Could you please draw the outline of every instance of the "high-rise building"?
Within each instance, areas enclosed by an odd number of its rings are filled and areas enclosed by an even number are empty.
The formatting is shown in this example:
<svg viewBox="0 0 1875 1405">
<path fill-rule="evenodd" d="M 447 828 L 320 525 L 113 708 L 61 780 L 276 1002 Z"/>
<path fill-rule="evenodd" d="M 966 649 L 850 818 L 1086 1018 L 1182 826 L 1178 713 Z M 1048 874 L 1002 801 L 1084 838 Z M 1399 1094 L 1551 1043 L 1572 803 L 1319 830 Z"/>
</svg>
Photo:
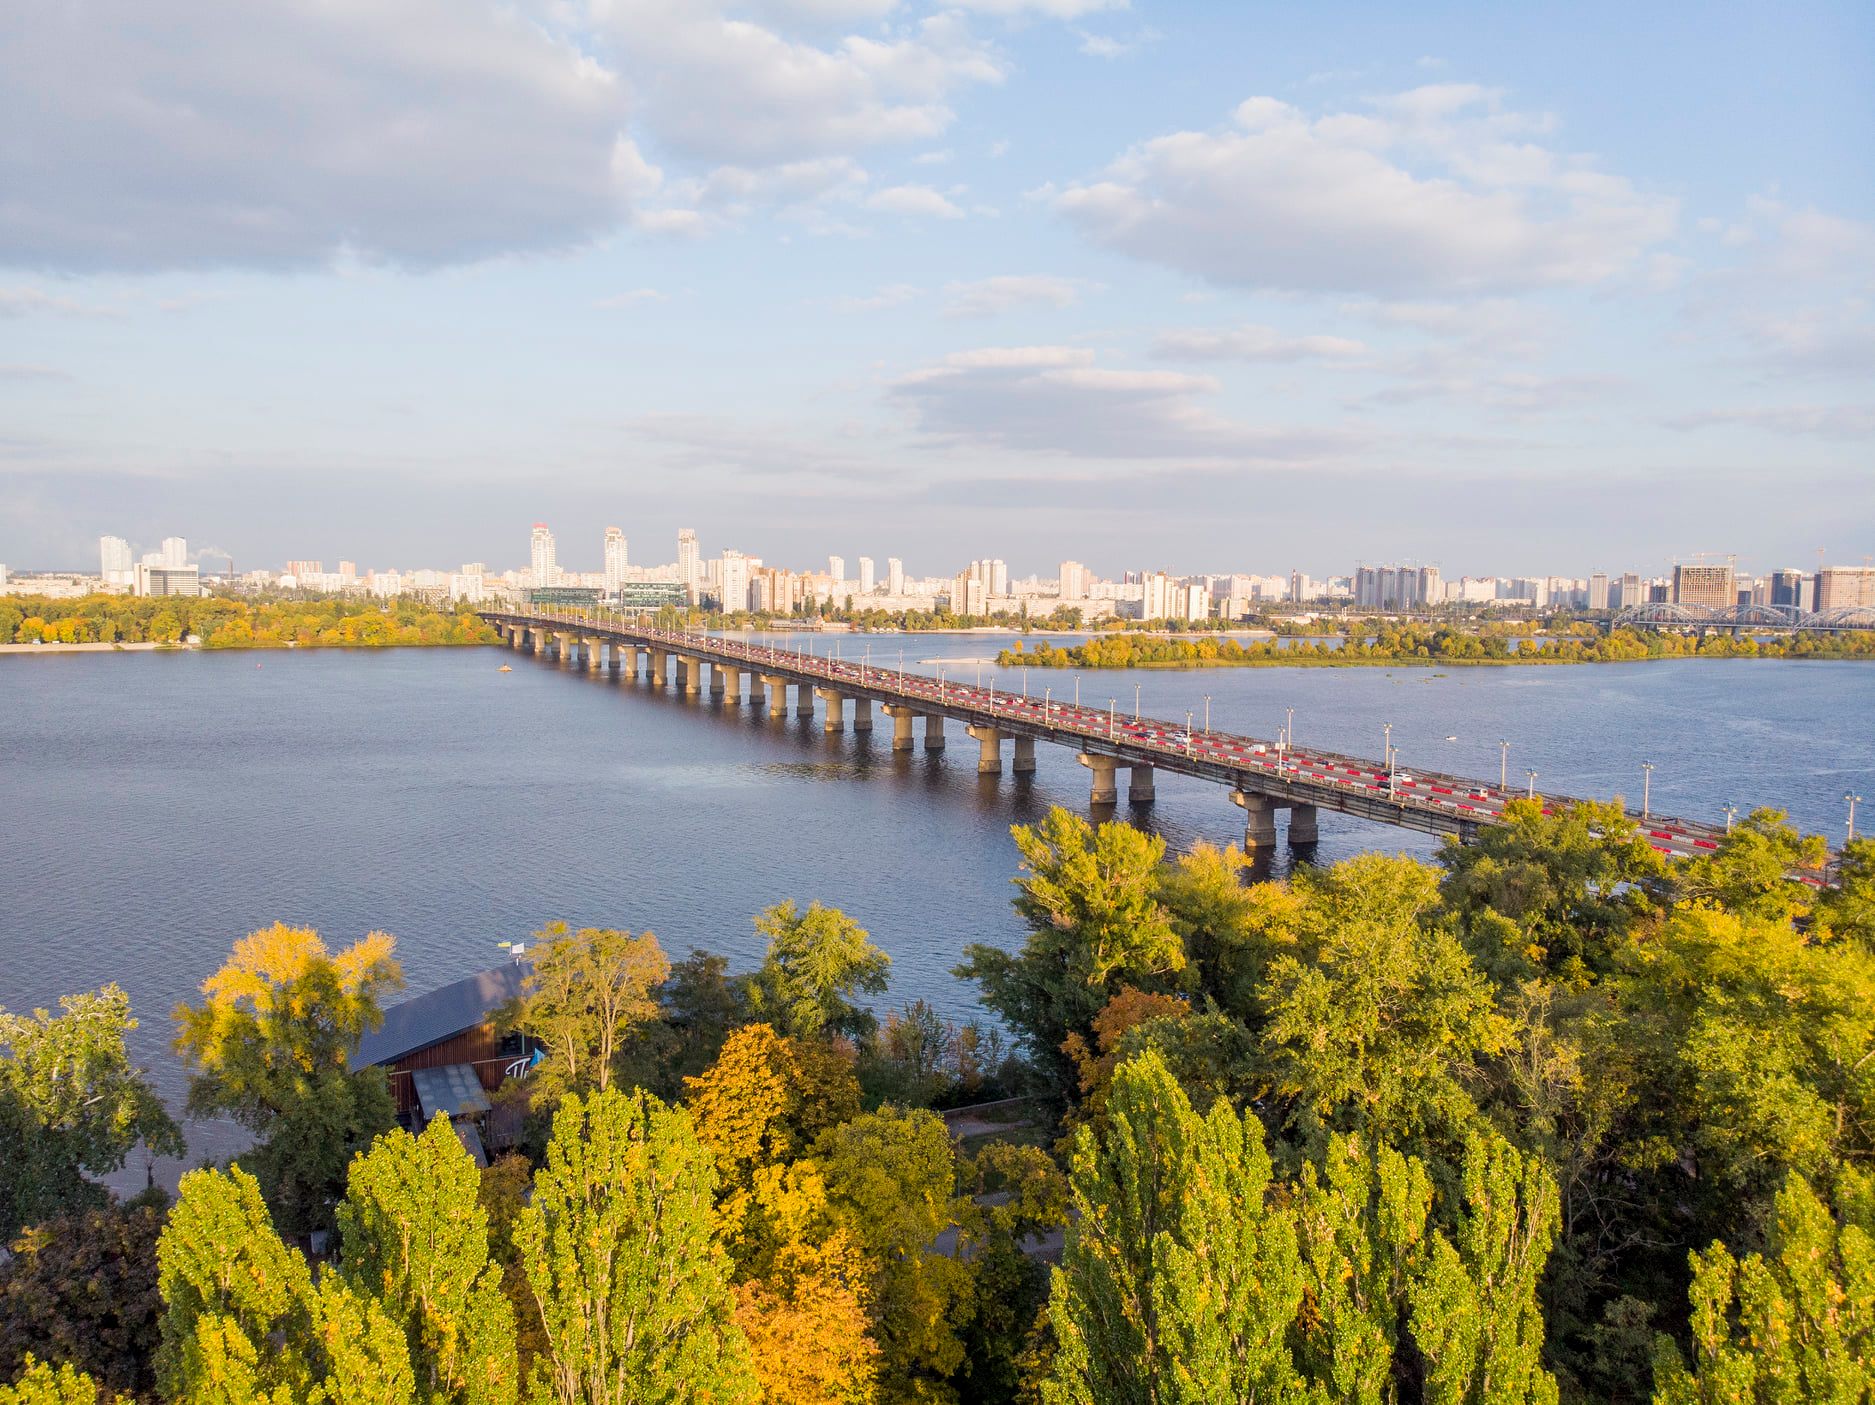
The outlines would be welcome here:
<svg viewBox="0 0 1875 1405">
<path fill-rule="evenodd" d="M 874 592 L 876 583 L 875 576 L 875 563 L 872 557 L 862 556 L 858 558 L 858 585 L 860 595 L 869 595 Z"/>
<path fill-rule="evenodd" d="M 338 564 L 338 573 L 342 587 L 349 587 L 356 582 L 357 575 L 356 562 L 341 560 Z"/>
<path fill-rule="evenodd" d="M 904 595 L 905 576 L 901 559 L 895 558 L 888 558 L 887 594 L 895 597 Z"/>
<path fill-rule="evenodd" d="M 162 565 L 175 570 L 180 570 L 188 564 L 188 552 L 186 539 L 182 537 L 170 537 L 163 540 L 160 551 Z"/>
<path fill-rule="evenodd" d="M 1815 609 L 1819 611 L 1848 607 L 1875 607 L 1875 567 L 1839 567 L 1822 567 L 1817 573 L 1815 588 Z"/>
<path fill-rule="evenodd" d="M 1000 559 L 995 559 L 989 562 L 989 572 L 988 585 L 989 593 L 994 596 L 1006 596 L 1008 592 L 1008 573 L 1006 563 Z"/>
<path fill-rule="evenodd" d="M 684 528 L 679 530 L 677 537 L 677 568 L 679 581 L 687 587 L 693 587 L 700 582 L 702 575 L 698 539 L 694 529 Z"/>
<path fill-rule="evenodd" d="M 1058 595 L 1065 600 L 1082 600 L 1087 598 L 1088 574 L 1084 565 L 1076 561 L 1063 560 L 1058 567 Z"/>
<path fill-rule="evenodd" d="M 1608 576 L 1602 572 L 1595 572 L 1590 575 L 1588 583 L 1588 596 L 1587 607 L 1591 610 L 1605 610 L 1609 608 L 1610 585 Z"/>
<path fill-rule="evenodd" d="M 554 537 L 546 524 L 537 522 L 533 526 L 531 536 L 531 584 L 537 588 L 549 587 L 558 583 L 559 575 Z"/>
<path fill-rule="evenodd" d="M 724 612 L 747 611 L 751 605 L 750 589 L 751 579 L 749 560 L 738 550 L 726 550 L 717 566 L 719 606 Z"/>
<path fill-rule="evenodd" d="M 828 559 L 828 574 L 831 580 L 836 583 L 846 580 L 845 567 L 845 558 L 837 555 L 830 555 Z"/>
<path fill-rule="evenodd" d="M 1795 568 L 1775 569 L 1771 574 L 1767 603 L 1775 606 L 1804 607 L 1805 585 L 1804 572 Z"/>
<path fill-rule="evenodd" d="M 628 567 L 628 543 L 622 529 L 616 526 L 610 526 L 605 529 L 603 541 L 603 563 L 604 587 L 608 594 L 616 593 L 625 580 Z"/>
<path fill-rule="evenodd" d="M 1729 561 L 1724 564 L 1676 564 L 1674 568 L 1671 600 L 1675 603 L 1727 610 L 1737 604 L 1733 565 Z"/>
<path fill-rule="evenodd" d="M 102 580 L 106 586 L 123 586 L 133 583 L 134 563 L 130 546 L 127 540 L 113 536 L 102 536 L 99 541 Z"/>
<path fill-rule="evenodd" d="M 285 568 L 286 574 L 293 576 L 303 585 L 309 577 L 323 574 L 322 562 L 314 560 L 296 560 L 287 562 Z"/>
</svg>

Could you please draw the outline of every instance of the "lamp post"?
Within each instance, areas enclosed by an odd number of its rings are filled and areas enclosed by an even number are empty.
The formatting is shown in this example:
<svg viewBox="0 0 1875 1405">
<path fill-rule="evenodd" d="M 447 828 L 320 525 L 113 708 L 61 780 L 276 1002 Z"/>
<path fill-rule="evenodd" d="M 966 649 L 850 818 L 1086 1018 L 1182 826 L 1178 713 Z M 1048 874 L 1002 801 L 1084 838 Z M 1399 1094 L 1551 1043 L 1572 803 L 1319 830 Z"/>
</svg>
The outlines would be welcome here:
<svg viewBox="0 0 1875 1405">
<path fill-rule="evenodd" d="M 1855 812 L 1857 804 L 1863 799 L 1860 795 L 1851 792 L 1845 794 L 1844 799 L 1848 806 L 1847 837 L 1848 843 L 1853 843 L 1855 838 Z"/>
<path fill-rule="evenodd" d="M 1525 773 L 1528 778 L 1529 783 L 1527 793 L 1527 798 L 1534 798 L 1534 782 L 1538 774 L 1536 770 L 1527 768 Z"/>
<path fill-rule="evenodd" d="M 1022 671 L 1023 698 L 1028 698 L 1028 670 L 1025 666 Z"/>
<path fill-rule="evenodd" d="M 869 666 L 870 652 L 870 643 L 868 642 L 865 647 L 861 665 L 861 680 L 862 684 L 866 681 L 866 677 Z"/>
<path fill-rule="evenodd" d="M 1392 768 L 1392 751 L 1390 739 L 1391 729 L 1391 723 L 1387 722 L 1383 724 L 1383 760 L 1390 772 Z"/>
<path fill-rule="evenodd" d="M 1074 679 L 1075 694 L 1074 695 L 1074 704 L 1078 711 L 1080 704 L 1080 687 L 1081 681 L 1077 673 Z"/>
<path fill-rule="evenodd" d="M 1735 804 L 1728 803 L 1721 807 L 1726 819 L 1725 832 L 1729 835 L 1732 831 L 1734 820 L 1738 809 Z"/>
<path fill-rule="evenodd" d="M 1501 754 L 1500 759 L 1500 793 L 1507 789 L 1507 763 L 1508 749 L 1510 744 L 1507 739 L 1499 742 Z"/>
<path fill-rule="evenodd" d="M 1650 808 L 1650 792 L 1651 774 L 1656 765 L 1650 761 L 1644 761 L 1640 764 L 1644 774 L 1642 816 L 1643 820 L 1648 819 Z"/>
<path fill-rule="evenodd" d="M 1047 726 L 1050 720 L 1051 706 L 1052 686 L 1045 687 L 1044 710 L 1044 725 Z"/>
<path fill-rule="evenodd" d="M 1210 731 L 1209 714 L 1212 695 L 1203 695 L 1204 709 L 1204 733 L 1208 736 Z"/>
<path fill-rule="evenodd" d="M 1285 737 L 1291 746 L 1293 742 L 1293 718 L 1294 708 L 1291 706 L 1286 708 L 1286 718 Z"/>
<path fill-rule="evenodd" d="M 1117 699 L 1110 698 L 1108 730 L 1108 739 L 1111 741 L 1114 735 L 1115 719 L 1115 714 Z"/>
<path fill-rule="evenodd" d="M 1141 685 L 1136 682 L 1135 689 L 1136 694 L 1135 701 L 1135 717 L 1134 719 L 1136 723 L 1140 721 L 1140 695 Z"/>
<path fill-rule="evenodd" d="M 1192 743 L 1193 739 L 1192 722 L 1194 714 L 1192 710 L 1187 710 L 1187 733 L 1185 741 L 1185 751 L 1188 758 L 1192 753 Z"/>
</svg>

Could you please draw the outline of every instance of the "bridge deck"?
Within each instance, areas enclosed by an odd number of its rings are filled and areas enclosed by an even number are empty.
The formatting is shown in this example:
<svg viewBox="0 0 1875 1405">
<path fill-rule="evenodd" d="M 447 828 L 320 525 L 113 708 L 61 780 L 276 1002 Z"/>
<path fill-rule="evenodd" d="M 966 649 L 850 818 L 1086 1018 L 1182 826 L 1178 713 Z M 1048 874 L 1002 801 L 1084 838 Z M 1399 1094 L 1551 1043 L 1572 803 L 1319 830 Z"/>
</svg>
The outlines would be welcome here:
<svg viewBox="0 0 1875 1405">
<path fill-rule="evenodd" d="M 663 630 L 618 619 L 551 612 L 482 611 L 481 618 L 493 623 L 614 641 L 738 668 L 996 731 L 1072 747 L 1082 753 L 1213 781 L 1284 806 L 1314 806 L 1431 834 L 1471 838 L 1481 825 L 1500 823 L 1505 804 L 1525 794 L 1481 780 L 1414 768 L 1409 774 L 1371 759 L 1215 730 L 1196 731 L 1175 722 L 999 692 L 937 677 L 708 635 Z M 1716 848 L 1724 829 L 1697 822 L 1629 811 L 1652 847 L 1672 857 L 1691 857 Z M 1574 798 L 1539 791 L 1545 814 Z M 1807 884 L 1822 885 L 1821 874 L 1793 874 Z"/>
</svg>

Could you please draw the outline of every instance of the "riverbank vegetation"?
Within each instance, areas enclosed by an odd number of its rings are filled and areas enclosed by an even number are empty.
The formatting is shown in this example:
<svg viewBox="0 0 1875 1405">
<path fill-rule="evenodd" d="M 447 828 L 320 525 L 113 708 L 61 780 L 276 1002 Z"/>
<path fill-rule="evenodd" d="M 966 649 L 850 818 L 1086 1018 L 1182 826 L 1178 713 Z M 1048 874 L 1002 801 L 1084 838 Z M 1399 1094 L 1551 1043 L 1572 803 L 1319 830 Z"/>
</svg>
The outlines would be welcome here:
<svg viewBox="0 0 1875 1405">
<path fill-rule="evenodd" d="M 19 597 L 0 599 L 0 643 L 179 643 L 193 639 L 208 648 L 470 645 L 499 643 L 499 636 L 466 606 L 437 606 L 407 597 L 384 600 L 344 597 L 276 596 L 138 597 L 102 594 L 70 599 Z"/>
<path fill-rule="evenodd" d="M 890 961 L 836 908 L 779 903 L 756 919 L 768 955 L 746 976 L 704 951 L 673 961 L 653 934 L 548 925 L 532 944 L 533 974 L 500 1020 L 542 1051 L 535 1073 L 503 1090 L 527 1108 L 517 1150 L 479 1171 L 447 1121 L 397 1131 L 382 1071 L 350 1069 L 352 1051 L 400 980 L 392 940 L 378 933 L 333 952 L 312 932 L 277 926 L 242 939 L 176 1018 L 195 1110 L 237 1117 L 258 1140 L 231 1165 L 190 1171 L 173 1203 L 156 1191 L 115 1206 L 90 1182 L 145 1145 L 174 1151 L 175 1128 L 123 1052 L 130 1007 L 115 989 L 69 999 L 59 1015 L 0 1016 L 0 1230 L 19 1237 L 0 1275 L 0 1384 L 0 1401 L 96 1401 L 100 1392 L 171 1401 L 676 1402 L 1639 1402 L 1867 1400 L 1875 1385 L 1875 841 L 1856 841 L 1826 891 L 1789 880 L 1825 853 L 1772 812 L 1752 814 L 1708 856 L 1670 867 L 1615 806 L 1511 804 L 1506 823 L 1428 863 L 1376 854 L 1249 885 L 1242 852 L 1201 845 L 1175 857 L 1157 836 L 1056 811 L 1017 830 L 1019 946 L 971 946 L 961 967 L 1000 1026 L 955 1025 L 918 1003 L 876 1016 Z"/>
<path fill-rule="evenodd" d="M 1475 631 L 1373 620 L 1369 631 L 1331 638 L 1242 639 L 1201 636 L 1168 637 L 1141 633 L 1102 635 L 1068 647 L 1021 641 L 998 654 L 999 666 L 1088 669 L 1449 664 L 1454 665 L 1533 665 L 1699 658 L 1875 659 L 1875 631 L 1754 637 L 1713 632 L 1702 636 L 1622 629 L 1603 634 L 1544 635 L 1530 630 L 1488 626 Z"/>
</svg>

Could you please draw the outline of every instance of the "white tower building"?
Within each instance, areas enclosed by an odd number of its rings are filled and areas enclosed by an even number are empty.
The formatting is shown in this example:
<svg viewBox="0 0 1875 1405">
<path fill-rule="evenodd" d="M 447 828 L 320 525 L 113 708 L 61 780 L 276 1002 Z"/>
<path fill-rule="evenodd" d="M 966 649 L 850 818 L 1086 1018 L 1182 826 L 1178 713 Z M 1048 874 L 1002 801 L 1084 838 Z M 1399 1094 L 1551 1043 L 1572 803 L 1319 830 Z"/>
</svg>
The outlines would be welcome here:
<svg viewBox="0 0 1875 1405">
<path fill-rule="evenodd" d="M 694 587 L 700 582 L 702 575 L 697 535 L 693 529 L 685 528 L 679 530 L 677 538 L 677 568 L 679 581 L 687 587 Z"/>
<path fill-rule="evenodd" d="M 898 558 L 888 558 L 887 567 L 887 594 L 895 597 L 903 595 L 905 579 L 902 561 Z"/>
<path fill-rule="evenodd" d="M 188 552 L 186 539 L 182 537 L 170 537 L 163 540 L 161 548 L 162 565 L 172 569 L 181 569 L 187 565 Z"/>
<path fill-rule="evenodd" d="M 603 547 L 603 568 L 605 588 L 608 593 L 616 592 L 624 581 L 628 566 L 628 544 L 622 529 L 616 526 L 605 528 Z"/>
<path fill-rule="evenodd" d="M 862 555 L 858 560 L 858 578 L 859 594 L 870 595 L 875 590 L 875 564 L 872 558 Z"/>
<path fill-rule="evenodd" d="M 556 558 L 555 538 L 545 523 L 537 523 L 533 525 L 531 536 L 531 582 L 536 587 L 547 587 L 557 583 L 559 574 Z"/>
<path fill-rule="evenodd" d="M 828 559 L 828 574 L 832 582 L 837 585 L 846 579 L 845 564 L 845 557 L 837 555 L 830 555 Z"/>
<path fill-rule="evenodd" d="M 112 536 L 102 536 L 99 541 L 102 580 L 106 586 L 118 586 L 132 583 L 134 579 L 134 565 L 130 544 L 123 538 Z"/>
</svg>

